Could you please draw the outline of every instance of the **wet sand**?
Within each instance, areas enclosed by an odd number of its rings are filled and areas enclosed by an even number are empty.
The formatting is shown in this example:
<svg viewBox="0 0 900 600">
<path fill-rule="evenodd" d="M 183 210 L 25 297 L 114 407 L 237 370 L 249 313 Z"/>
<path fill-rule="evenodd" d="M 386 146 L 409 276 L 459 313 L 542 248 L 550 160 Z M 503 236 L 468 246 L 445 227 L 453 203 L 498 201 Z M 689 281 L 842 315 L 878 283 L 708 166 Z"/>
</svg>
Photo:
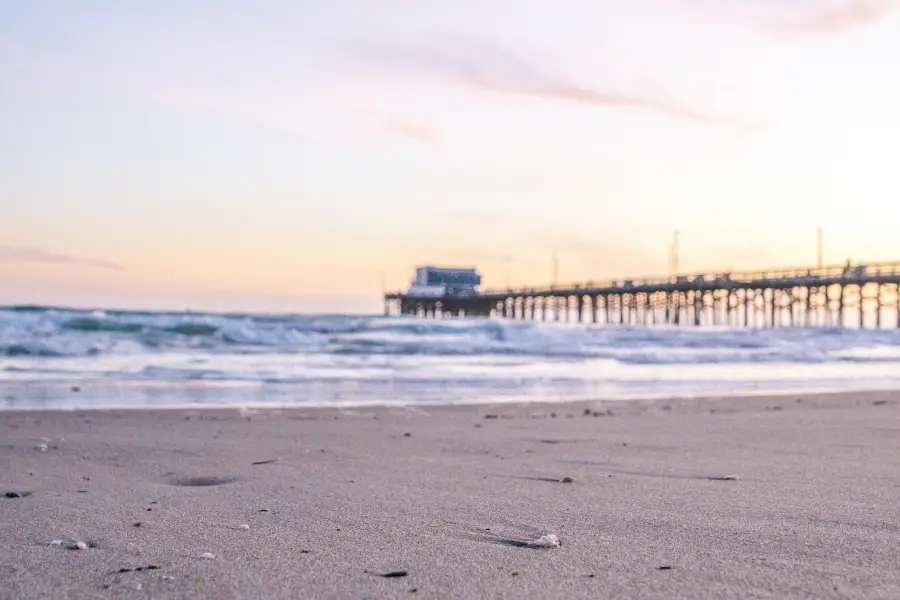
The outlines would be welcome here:
<svg viewBox="0 0 900 600">
<path fill-rule="evenodd" d="M 0 598 L 764 598 L 899 598 L 900 587 L 900 393 L 860 394 L 640 402 L 409 408 L 268 410 L 248 415 L 237 410 L 142 410 L 0 413 Z M 559 548 L 531 544 L 545 534 L 558 535 Z"/>
</svg>

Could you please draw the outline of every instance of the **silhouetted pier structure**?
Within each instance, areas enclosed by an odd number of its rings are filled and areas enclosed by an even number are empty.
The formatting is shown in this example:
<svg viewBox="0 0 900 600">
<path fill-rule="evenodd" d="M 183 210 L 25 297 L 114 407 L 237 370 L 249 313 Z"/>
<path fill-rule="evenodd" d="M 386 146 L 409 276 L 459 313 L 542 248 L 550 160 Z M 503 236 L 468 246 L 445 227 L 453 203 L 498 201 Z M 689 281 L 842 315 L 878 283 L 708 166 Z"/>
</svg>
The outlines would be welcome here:
<svg viewBox="0 0 900 600">
<path fill-rule="evenodd" d="M 496 316 L 511 319 L 639 326 L 659 325 L 756 327 L 807 326 L 860 327 L 883 329 L 900 327 L 900 262 L 760 271 L 686 275 L 523 289 L 487 290 L 468 297 L 421 298 L 393 292 L 385 295 L 385 313 L 435 318 Z"/>
</svg>

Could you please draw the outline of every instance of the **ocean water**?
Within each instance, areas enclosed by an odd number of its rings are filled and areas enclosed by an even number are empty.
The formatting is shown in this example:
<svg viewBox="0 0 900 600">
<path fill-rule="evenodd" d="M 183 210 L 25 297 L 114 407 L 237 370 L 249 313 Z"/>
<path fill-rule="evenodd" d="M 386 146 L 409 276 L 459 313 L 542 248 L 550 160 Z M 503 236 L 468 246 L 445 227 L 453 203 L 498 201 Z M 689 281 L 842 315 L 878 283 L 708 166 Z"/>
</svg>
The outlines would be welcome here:
<svg viewBox="0 0 900 600">
<path fill-rule="evenodd" d="M 830 391 L 900 389 L 900 331 L 821 328 L 738 329 L 681 327 L 633 328 L 480 319 L 432 321 L 398 317 L 219 314 L 72 310 L 37 307 L 0 308 L 0 409 L 210 405 L 267 406 L 351 406 L 614 399 Z"/>
</svg>

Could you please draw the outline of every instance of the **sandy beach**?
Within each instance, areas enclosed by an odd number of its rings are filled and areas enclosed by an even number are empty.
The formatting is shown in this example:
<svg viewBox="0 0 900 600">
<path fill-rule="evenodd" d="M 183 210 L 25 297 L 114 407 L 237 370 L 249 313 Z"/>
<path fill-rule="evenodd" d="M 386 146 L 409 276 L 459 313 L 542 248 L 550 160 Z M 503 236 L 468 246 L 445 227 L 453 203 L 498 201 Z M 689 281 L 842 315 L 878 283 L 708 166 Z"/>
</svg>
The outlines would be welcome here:
<svg viewBox="0 0 900 600">
<path fill-rule="evenodd" d="M 797 598 L 900 598 L 900 503 L 900 395 L 893 393 L 853 394 L 613 403 L 529 404 L 413 408 L 261 410 L 139 410 L 0 413 L 0 598 Z"/>
</svg>

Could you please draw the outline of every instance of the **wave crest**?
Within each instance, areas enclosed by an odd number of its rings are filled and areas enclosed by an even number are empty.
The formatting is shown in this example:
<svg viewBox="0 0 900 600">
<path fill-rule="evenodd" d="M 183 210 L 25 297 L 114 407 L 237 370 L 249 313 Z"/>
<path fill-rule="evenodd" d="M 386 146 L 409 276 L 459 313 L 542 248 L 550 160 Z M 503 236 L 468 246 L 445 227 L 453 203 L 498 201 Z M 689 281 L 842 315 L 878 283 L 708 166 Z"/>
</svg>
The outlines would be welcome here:
<svg viewBox="0 0 900 600">
<path fill-rule="evenodd" d="M 109 311 L 79 311 L 33 307 L 0 309 L 0 355 L 10 357 L 62 357 L 115 356 L 145 353 L 200 353 L 224 355 L 406 356 L 541 357 L 552 360 L 608 359 L 624 364 L 642 365 L 851 362 L 900 362 L 900 332 L 825 328 L 744 330 L 689 328 L 664 328 L 602 327 L 485 319 L 430 321 L 416 319 L 352 316 L 230 315 Z"/>
</svg>

